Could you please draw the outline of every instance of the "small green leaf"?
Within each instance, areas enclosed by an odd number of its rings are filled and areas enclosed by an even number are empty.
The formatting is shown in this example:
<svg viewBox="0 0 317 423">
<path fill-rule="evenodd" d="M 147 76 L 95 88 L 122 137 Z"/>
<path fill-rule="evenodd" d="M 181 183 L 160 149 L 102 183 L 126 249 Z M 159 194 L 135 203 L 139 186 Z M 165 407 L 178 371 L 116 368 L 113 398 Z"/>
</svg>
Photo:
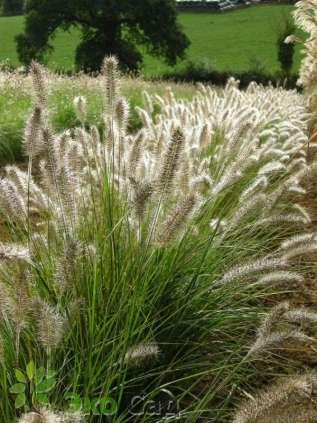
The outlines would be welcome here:
<svg viewBox="0 0 317 423">
<path fill-rule="evenodd" d="M 50 391 L 55 387 L 56 383 L 56 382 L 55 378 L 49 378 L 51 379 L 43 380 L 36 388 L 36 392 L 39 393 L 46 393 Z"/>
<path fill-rule="evenodd" d="M 27 375 L 30 381 L 33 379 L 35 372 L 35 366 L 33 361 L 31 361 L 27 364 L 26 371 Z"/>
<path fill-rule="evenodd" d="M 24 406 L 26 402 L 26 397 L 24 393 L 20 393 L 16 398 L 15 403 L 15 408 L 18 409 Z"/>
<path fill-rule="evenodd" d="M 22 383 L 26 383 L 27 381 L 27 380 L 24 374 L 21 370 L 17 369 L 15 369 L 15 374 L 16 378 L 18 381 L 18 382 Z"/>
<path fill-rule="evenodd" d="M 37 385 L 42 382 L 45 376 L 45 371 L 44 367 L 41 367 L 39 368 L 35 371 L 35 373 L 34 377 L 35 381 L 36 385 Z"/>
<path fill-rule="evenodd" d="M 41 393 L 37 393 L 39 394 L 36 394 L 35 398 L 36 402 L 40 405 L 49 405 L 49 400 L 46 394 Z"/>
<path fill-rule="evenodd" d="M 9 392 L 13 394 L 17 394 L 24 393 L 25 391 L 25 385 L 21 383 L 17 383 L 10 387 Z"/>
</svg>

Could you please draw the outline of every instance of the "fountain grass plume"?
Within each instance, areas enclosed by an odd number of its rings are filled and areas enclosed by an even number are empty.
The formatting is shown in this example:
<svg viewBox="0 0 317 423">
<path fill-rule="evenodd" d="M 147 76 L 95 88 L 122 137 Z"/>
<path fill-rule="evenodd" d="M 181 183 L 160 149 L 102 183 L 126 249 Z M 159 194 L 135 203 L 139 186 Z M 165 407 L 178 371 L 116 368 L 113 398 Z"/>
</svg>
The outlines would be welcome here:
<svg viewBox="0 0 317 423">
<path fill-rule="evenodd" d="M 233 419 L 233 423 L 250 423 L 257 422 L 266 423 L 273 422 L 280 423 L 285 422 L 308 423 L 316 420 L 317 412 L 315 405 L 315 401 L 317 382 L 316 376 L 314 372 L 283 379 L 265 391 L 258 394 L 253 398 L 249 399 L 242 404 Z"/>
</svg>

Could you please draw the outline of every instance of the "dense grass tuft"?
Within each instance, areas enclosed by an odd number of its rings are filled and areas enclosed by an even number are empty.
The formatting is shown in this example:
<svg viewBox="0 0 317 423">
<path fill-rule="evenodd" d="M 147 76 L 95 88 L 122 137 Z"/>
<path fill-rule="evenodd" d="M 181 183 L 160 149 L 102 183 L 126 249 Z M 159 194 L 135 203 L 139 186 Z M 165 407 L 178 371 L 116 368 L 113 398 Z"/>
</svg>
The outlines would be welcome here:
<svg viewBox="0 0 317 423">
<path fill-rule="evenodd" d="M 311 218 L 304 209 L 291 203 L 289 198 L 304 192 L 300 184 L 307 175 L 316 171 L 316 166 L 308 167 L 302 146 L 307 142 L 306 129 L 309 119 L 301 97 L 296 93 L 251 85 L 245 93 L 240 91 L 233 79 L 221 93 L 201 85 L 193 99 L 178 99 L 171 88 L 154 96 L 144 92 L 145 107 L 133 110 L 141 130 L 136 133 L 130 130 L 127 103 L 118 93 L 120 83 L 114 71 L 115 61 L 106 62 L 104 74 L 93 80 L 86 77 L 65 79 L 48 75 L 40 65 L 33 64 L 31 77 L 24 79 L 15 74 L 15 81 L 34 110 L 24 132 L 23 147 L 28 156 L 28 171 L 24 172 L 15 166 L 7 166 L 0 187 L 0 210 L 8 241 L 0 246 L 0 301 L 3 318 L 0 323 L 0 390 L 1 394 L 0 411 L 4 423 L 11 423 L 24 412 L 27 420 L 35 412 L 66 420 L 81 417 L 69 416 L 65 394 L 78 394 L 84 400 L 81 412 L 91 422 L 103 421 L 98 415 L 105 394 L 117 402 L 113 420 L 120 422 L 153 422 L 168 415 L 188 421 L 226 422 L 230 420 L 235 401 L 241 392 L 257 385 L 281 370 L 279 360 L 274 356 L 254 358 L 251 346 L 260 317 L 265 310 L 263 298 L 270 299 L 287 283 L 303 280 L 295 273 L 296 265 L 289 256 L 288 243 L 278 248 L 287 235 L 304 231 Z M 51 128 L 64 129 L 68 123 L 77 127 L 56 134 Z M 90 413 L 88 402 L 97 399 L 95 413 Z M 70 92 L 76 96 L 75 103 L 65 104 Z M 141 91 L 145 84 L 135 81 L 133 89 Z M 282 366 L 290 373 L 294 363 L 290 361 Z M 190 97 L 193 91 L 178 87 Z M 271 342 L 268 349 L 282 347 Z M 45 403 L 50 410 L 38 408 Z"/>
</svg>

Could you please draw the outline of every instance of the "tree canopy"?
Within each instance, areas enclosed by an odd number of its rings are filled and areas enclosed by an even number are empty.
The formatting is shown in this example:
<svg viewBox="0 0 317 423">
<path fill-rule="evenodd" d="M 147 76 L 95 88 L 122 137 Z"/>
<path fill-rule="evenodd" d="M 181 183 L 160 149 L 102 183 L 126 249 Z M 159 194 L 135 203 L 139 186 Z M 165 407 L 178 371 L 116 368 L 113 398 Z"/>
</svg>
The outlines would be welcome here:
<svg viewBox="0 0 317 423">
<path fill-rule="evenodd" d="M 295 47 L 293 43 L 285 43 L 285 39 L 289 36 L 295 34 L 296 30 L 296 26 L 291 17 L 287 16 L 283 16 L 278 33 L 277 43 L 278 51 L 278 59 L 280 63 L 282 71 L 286 75 L 290 75 L 293 64 L 294 59 Z"/>
<path fill-rule="evenodd" d="M 23 12 L 24 0 L 0 0 L 0 8 L 2 8 L 2 13 L 5 15 L 15 15 L 22 14 Z"/>
<path fill-rule="evenodd" d="M 25 7 L 26 17 L 24 33 L 16 36 L 18 54 L 21 62 L 27 64 L 33 59 L 43 61 L 47 55 L 53 48 L 51 42 L 57 29 L 61 28 L 66 30 L 73 26 L 78 27 L 81 31 L 81 39 L 76 51 L 76 64 L 79 69 L 94 71 L 99 69 L 105 55 L 116 54 L 124 68 L 132 70 L 138 69 L 142 62 L 142 55 L 140 51 L 140 46 L 145 46 L 147 51 L 154 56 L 164 57 L 169 64 L 175 64 L 178 58 L 183 57 L 185 49 L 189 46 L 189 41 L 177 22 L 177 16 L 175 0 L 28 0 Z"/>
</svg>

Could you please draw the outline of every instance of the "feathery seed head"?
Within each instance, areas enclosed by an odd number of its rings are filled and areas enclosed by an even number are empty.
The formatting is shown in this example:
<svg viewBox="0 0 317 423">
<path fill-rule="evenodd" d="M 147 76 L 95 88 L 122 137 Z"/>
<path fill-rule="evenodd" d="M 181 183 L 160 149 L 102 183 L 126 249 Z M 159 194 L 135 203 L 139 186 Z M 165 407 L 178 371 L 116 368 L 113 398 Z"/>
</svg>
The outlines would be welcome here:
<svg viewBox="0 0 317 423">
<path fill-rule="evenodd" d="M 87 115 L 86 106 L 86 101 L 85 97 L 81 96 L 78 96 L 74 98 L 74 104 L 77 117 L 78 120 L 83 124 L 84 124 Z"/>
<path fill-rule="evenodd" d="M 61 423 L 60 417 L 56 414 L 49 410 L 49 409 L 43 407 L 38 410 L 38 411 L 34 412 L 30 412 L 23 415 L 22 416 L 18 421 L 18 423 Z"/>
<path fill-rule="evenodd" d="M 138 222 L 142 221 L 145 211 L 147 203 L 154 191 L 152 184 L 148 182 L 141 182 L 132 177 L 129 178 L 133 191 L 133 201 L 135 213 Z"/>
<path fill-rule="evenodd" d="M 12 298 L 11 293 L 9 287 L 5 284 L 1 282 L 0 283 L 0 312 L 5 313 L 3 314 L 8 315 L 10 312 L 12 305 Z"/>
<path fill-rule="evenodd" d="M 311 311 L 303 308 L 299 308 L 301 309 L 292 309 L 288 311 L 284 314 L 284 318 L 292 322 L 301 323 L 316 324 L 317 322 L 317 313 Z"/>
<path fill-rule="evenodd" d="M 306 209 L 302 206 L 298 204 L 293 204 L 293 209 L 298 212 L 299 215 L 305 220 L 307 224 L 311 223 L 311 219 L 310 215 Z"/>
<path fill-rule="evenodd" d="M 158 345 L 155 343 L 142 343 L 128 349 L 125 355 L 125 363 L 130 366 L 140 367 L 141 366 L 148 362 L 157 361 L 160 351 Z"/>
<path fill-rule="evenodd" d="M 289 227 L 291 225 L 295 225 L 304 226 L 308 224 L 307 219 L 297 214 L 282 214 L 280 215 L 273 215 L 270 217 L 258 220 L 253 224 L 259 226 L 263 225 L 267 225 L 280 224 L 286 223 Z"/>
<path fill-rule="evenodd" d="M 190 184 L 192 192 L 198 192 L 202 194 L 206 195 L 207 193 L 211 188 L 213 184 L 213 182 L 210 176 L 206 173 L 202 173 L 201 175 L 194 178 L 190 181 Z"/>
<path fill-rule="evenodd" d="M 60 414 L 60 423 L 84 423 L 86 420 L 84 416 L 80 413 L 72 413 L 74 414 L 66 413 L 62 413 L 64 414 Z"/>
<path fill-rule="evenodd" d="M 119 129 L 123 135 L 124 134 L 125 134 L 128 121 L 129 113 L 129 105 L 127 101 L 123 98 L 120 98 L 117 102 L 115 106 L 115 111 L 116 119 Z"/>
<path fill-rule="evenodd" d="M 254 398 L 248 400 L 241 405 L 234 416 L 233 423 L 252 423 L 256 422 L 267 423 L 284 423 L 288 422 L 297 423 L 313 423 L 316 419 L 316 414 L 315 400 L 317 384 L 317 378 L 315 373 L 308 373 L 306 374 L 287 378 L 270 387 L 265 391 L 260 393 Z"/>
<path fill-rule="evenodd" d="M 109 116 L 114 114 L 115 105 L 117 101 L 120 89 L 119 86 L 119 69 L 118 71 L 119 64 L 117 58 L 113 56 L 108 56 L 110 57 L 106 57 L 103 64 L 102 73 L 105 78 L 106 111 Z"/>
<path fill-rule="evenodd" d="M 259 354 L 263 352 L 272 348 L 281 348 L 286 342 L 303 343 L 307 343 L 311 342 L 312 338 L 311 338 L 301 331 L 297 329 L 288 329 L 290 330 L 276 331 L 272 333 L 266 337 L 259 337 L 252 347 L 249 349 L 248 356 Z"/>
<path fill-rule="evenodd" d="M 281 347 L 286 342 L 305 343 L 311 341 L 311 338 L 302 331 L 296 328 L 290 327 L 279 329 L 278 326 L 281 322 L 290 320 L 289 310 L 290 308 L 289 303 L 283 302 L 274 307 L 264 318 L 258 330 L 257 337 L 255 342 L 248 352 L 248 356 L 258 354 L 273 347 Z M 297 316 L 299 317 L 300 312 Z"/>
<path fill-rule="evenodd" d="M 110 76 L 117 76 L 119 65 L 118 59 L 114 56 L 107 56 L 104 60 L 103 65 L 102 72 L 105 76 L 109 77 Z"/>
<path fill-rule="evenodd" d="M 294 34 L 290 34 L 292 35 L 287 36 L 284 42 L 286 44 L 293 44 L 299 41 L 300 41 Z"/>
<path fill-rule="evenodd" d="M 264 338 L 271 334 L 274 325 L 279 322 L 282 316 L 289 310 L 290 306 L 288 302 L 283 302 L 272 308 L 272 309 L 264 318 L 262 323 L 258 330 L 258 337 L 260 338 Z"/>
<path fill-rule="evenodd" d="M 312 233 L 297 234 L 287 239 L 281 243 L 281 249 L 286 250 L 284 249 L 288 249 L 292 247 L 298 246 L 304 243 L 308 242 L 317 241 L 317 233 L 314 232 Z"/>
<path fill-rule="evenodd" d="M 48 100 L 48 84 L 46 72 L 43 66 L 38 63 L 34 61 L 31 64 L 31 76 L 33 84 L 33 88 L 36 99 L 36 105 L 44 111 L 47 112 Z"/>
<path fill-rule="evenodd" d="M 54 350 L 58 348 L 64 336 L 66 328 L 66 322 L 65 317 L 61 315 L 57 308 L 50 305 L 46 302 L 38 298 L 34 303 L 34 316 L 36 321 L 37 327 L 37 335 L 39 340 L 41 344 L 44 348 L 48 348 Z"/>
<path fill-rule="evenodd" d="M 9 261 L 13 260 L 29 262 L 30 260 L 30 256 L 28 247 L 25 246 L 20 244 L 15 244 L 11 243 L 13 244 L 0 244 L 0 260 L 9 260 Z"/>
<path fill-rule="evenodd" d="M 8 313 L 16 331 L 19 331 L 24 328 L 27 324 L 31 310 L 32 305 L 31 300 L 29 285 L 29 278 L 27 273 L 27 269 L 22 265 L 20 267 L 18 276 L 17 276 L 14 284 L 10 288 L 10 294 L 11 296 L 8 303 L 9 304 Z"/>
<path fill-rule="evenodd" d="M 197 200 L 197 196 L 194 194 L 190 194 L 179 202 L 174 211 L 168 216 L 166 220 L 159 229 L 157 239 L 158 243 L 164 245 L 168 243 L 177 236 L 188 220 L 196 204 Z"/>
<path fill-rule="evenodd" d="M 287 260 L 284 258 L 272 258 L 264 257 L 250 261 L 245 264 L 236 266 L 232 268 L 232 269 L 225 273 L 221 280 L 221 284 L 230 282 L 237 279 L 251 275 L 255 273 L 262 272 L 268 270 L 279 269 L 283 268 L 287 266 Z"/>
<path fill-rule="evenodd" d="M 308 241 L 293 247 L 291 247 L 284 253 L 283 257 L 287 260 L 293 259 L 293 258 L 304 255 L 311 254 L 317 251 L 317 241 Z"/>
<path fill-rule="evenodd" d="M 38 106 L 34 108 L 34 109 L 26 124 L 24 132 L 23 143 L 24 152 L 27 156 L 32 157 L 37 155 L 42 152 L 43 146 L 41 140 L 41 132 L 44 125 L 42 109 Z"/>
<path fill-rule="evenodd" d="M 202 129 L 199 141 L 201 148 L 207 148 L 210 144 L 211 140 L 211 136 L 209 126 L 208 124 L 205 124 Z"/>
<path fill-rule="evenodd" d="M 161 193 L 168 192 L 172 189 L 175 177 L 180 165 L 181 158 L 181 154 L 184 146 L 185 138 L 181 130 L 177 128 L 173 133 L 170 141 L 167 146 L 167 148 L 161 162 L 161 167 L 159 176 L 157 180 L 158 191 Z"/>
<path fill-rule="evenodd" d="M 140 131 L 134 139 L 131 146 L 128 161 L 129 169 L 129 173 L 131 177 L 135 176 L 137 166 L 140 160 L 142 153 L 142 149 L 143 143 L 145 139 L 145 133 L 144 131 Z"/>
<path fill-rule="evenodd" d="M 242 193 L 240 197 L 240 201 L 244 200 L 245 198 L 249 198 L 255 193 L 259 190 L 263 190 L 266 188 L 268 184 L 268 180 L 266 176 L 259 176 L 261 177 L 256 177 L 251 183 Z"/>
<path fill-rule="evenodd" d="M 142 94 L 146 108 L 147 112 L 151 115 L 152 114 L 154 110 L 153 103 L 151 97 L 147 91 L 143 91 Z"/>
<path fill-rule="evenodd" d="M 259 278 L 257 282 L 257 283 L 262 284 L 273 284 L 277 283 L 294 282 L 303 282 L 304 280 L 303 276 L 297 273 L 289 271 L 276 271 L 264 275 Z"/>
<path fill-rule="evenodd" d="M 55 269 L 54 281 L 56 286 L 61 293 L 63 293 L 67 290 L 72 288 L 74 284 L 76 278 L 78 263 L 82 250 L 80 243 L 75 239 L 67 238 L 63 243 L 61 255 L 56 258 Z"/>
<path fill-rule="evenodd" d="M 100 136 L 98 128 L 96 126 L 92 126 L 90 129 L 90 131 L 92 143 L 95 149 L 100 143 Z"/>
</svg>

